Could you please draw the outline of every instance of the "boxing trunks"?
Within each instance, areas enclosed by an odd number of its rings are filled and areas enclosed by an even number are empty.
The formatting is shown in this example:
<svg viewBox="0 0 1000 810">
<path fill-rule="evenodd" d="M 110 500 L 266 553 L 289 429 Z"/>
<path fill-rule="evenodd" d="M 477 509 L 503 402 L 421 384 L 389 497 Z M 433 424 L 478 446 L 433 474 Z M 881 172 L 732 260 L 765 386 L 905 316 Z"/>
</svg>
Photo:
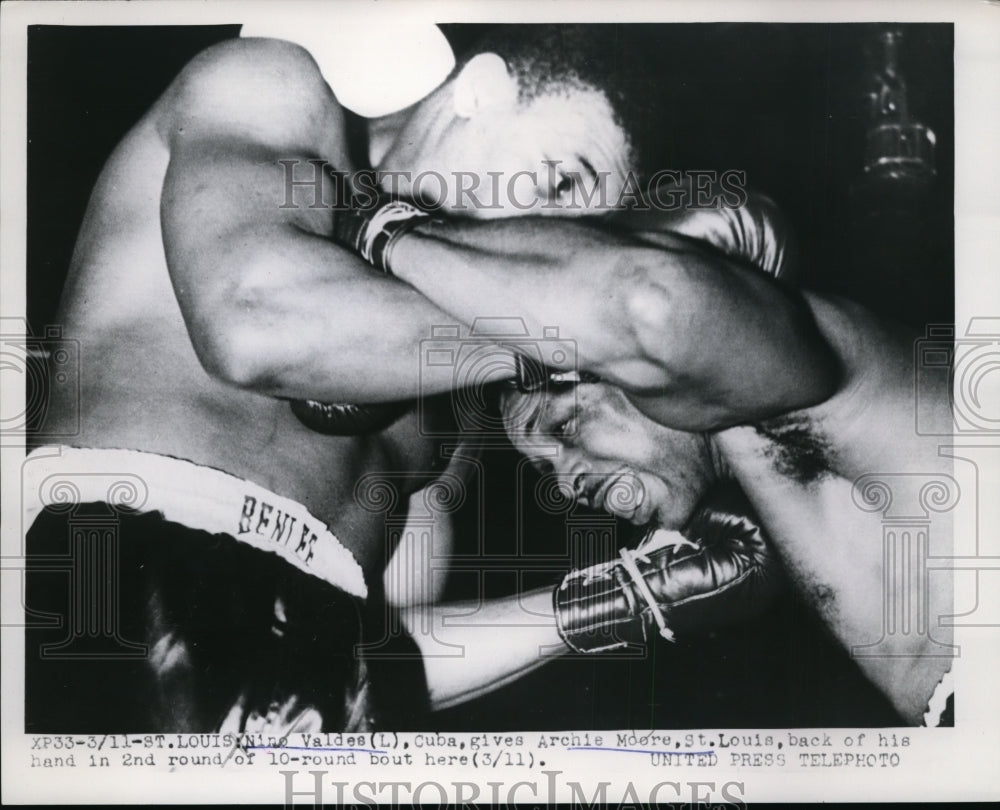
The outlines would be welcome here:
<svg viewBox="0 0 1000 810">
<path fill-rule="evenodd" d="M 398 728 L 416 724 L 427 702 L 422 663 L 411 639 L 388 635 L 384 599 L 371 598 L 359 563 L 325 526 L 298 503 L 236 477 L 183 460 L 138 451 L 44 447 L 27 456 L 23 477 L 26 536 L 25 729 L 29 734 L 164 731 L 240 731 L 282 734 L 291 731 L 366 730 L 387 725 Z M 364 648 L 378 648 L 377 659 L 367 660 Z"/>
</svg>

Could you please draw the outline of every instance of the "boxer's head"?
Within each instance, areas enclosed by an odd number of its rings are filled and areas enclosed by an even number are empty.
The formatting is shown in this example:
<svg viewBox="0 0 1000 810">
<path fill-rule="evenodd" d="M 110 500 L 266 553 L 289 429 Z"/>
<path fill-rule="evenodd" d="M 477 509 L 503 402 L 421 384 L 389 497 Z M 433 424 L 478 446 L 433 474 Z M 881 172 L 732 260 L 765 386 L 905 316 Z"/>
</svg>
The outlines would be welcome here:
<svg viewBox="0 0 1000 810">
<path fill-rule="evenodd" d="M 552 473 L 558 478 L 560 487 L 591 508 L 604 510 L 640 525 L 650 524 L 676 530 L 684 525 L 703 494 L 716 477 L 705 435 L 672 430 L 652 421 L 636 410 L 617 387 L 601 384 L 581 384 L 525 394 L 509 389 L 500 397 L 505 428 L 514 446 L 545 474 Z"/>
<path fill-rule="evenodd" d="M 523 215 L 570 216 L 604 211 L 618 200 L 629 173 L 636 170 L 638 102 L 623 90 L 625 68 L 609 57 L 614 33 L 605 26 L 502 26 L 503 31 L 480 42 L 443 85 L 415 107 L 378 167 L 385 172 L 404 172 L 395 191 L 421 199 L 450 213 L 483 218 Z M 384 176 L 383 187 L 390 191 L 390 177 Z M 592 193 L 600 181 L 604 193 Z"/>
</svg>

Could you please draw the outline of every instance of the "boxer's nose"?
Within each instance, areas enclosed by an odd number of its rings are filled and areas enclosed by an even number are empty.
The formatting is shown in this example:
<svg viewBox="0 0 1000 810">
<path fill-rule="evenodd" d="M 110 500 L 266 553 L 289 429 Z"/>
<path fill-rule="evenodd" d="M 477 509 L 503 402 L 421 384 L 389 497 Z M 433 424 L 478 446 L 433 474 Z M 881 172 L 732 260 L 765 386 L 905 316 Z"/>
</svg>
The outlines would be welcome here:
<svg viewBox="0 0 1000 810">
<path fill-rule="evenodd" d="M 585 476 L 593 470 L 589 459 L 576 448 L 560 445 L 559 453 L 554 462 L 555 471 L 561 478 L 565 478 L 568 486 L 577 491 L 575 483 L 581 476 Z"/>
</svg>

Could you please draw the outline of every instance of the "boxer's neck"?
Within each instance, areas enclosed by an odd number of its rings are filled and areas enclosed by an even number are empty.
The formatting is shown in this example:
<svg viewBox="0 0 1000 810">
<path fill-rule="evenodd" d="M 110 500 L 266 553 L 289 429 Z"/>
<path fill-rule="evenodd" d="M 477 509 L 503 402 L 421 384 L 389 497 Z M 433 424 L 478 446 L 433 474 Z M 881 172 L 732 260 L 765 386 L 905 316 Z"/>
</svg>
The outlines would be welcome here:
<svg viewBox="0 0 1000 810">
<path fill-rule="evenodd" d="M 722 481 L 732 479 L 733 475 L 732 471 L 722 451 L 719 447 L 712 434 L 706 432 L 702 434 L 705 444 L 711 469 L 711 473 L 716 481 Z"/>
<path fill-rule="evenodd" d="M 428 143 L 436 144 L 455 116 L 450 83 L 446 84 L 413 105 L 390 115 L 370 120 L 369 125 L 370 144 L 369 152 L 372 168 L 396 171 L 415 170 L 422 161 L 423 151 Z"/>
<path fill-rule="evenodd" d="M 368 142 L 368 153 L 369 167 L 378 167 L 399 135 L 414 108 L 410 107 L 400 111 L 384 116 L 367 120 Z"/>
</svg>

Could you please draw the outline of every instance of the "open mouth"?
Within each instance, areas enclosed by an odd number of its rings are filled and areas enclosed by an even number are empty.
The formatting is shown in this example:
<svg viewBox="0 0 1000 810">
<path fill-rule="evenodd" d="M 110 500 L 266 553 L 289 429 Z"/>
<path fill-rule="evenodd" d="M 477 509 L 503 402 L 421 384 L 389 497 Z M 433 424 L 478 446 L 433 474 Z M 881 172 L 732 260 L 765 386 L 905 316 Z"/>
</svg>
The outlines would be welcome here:
<svg viewBox="0 0 1000 810">
<path fill-rule="evenodd" d="M 604 511 L 627 520 L 635 522 L 645 501 L 645 491 L 636 475 L 628 468 L 621 468 L 603 476 L 590 474 L 577 476 L 574 487 L 580 498 L 589 508 Z"/>
</svg>

